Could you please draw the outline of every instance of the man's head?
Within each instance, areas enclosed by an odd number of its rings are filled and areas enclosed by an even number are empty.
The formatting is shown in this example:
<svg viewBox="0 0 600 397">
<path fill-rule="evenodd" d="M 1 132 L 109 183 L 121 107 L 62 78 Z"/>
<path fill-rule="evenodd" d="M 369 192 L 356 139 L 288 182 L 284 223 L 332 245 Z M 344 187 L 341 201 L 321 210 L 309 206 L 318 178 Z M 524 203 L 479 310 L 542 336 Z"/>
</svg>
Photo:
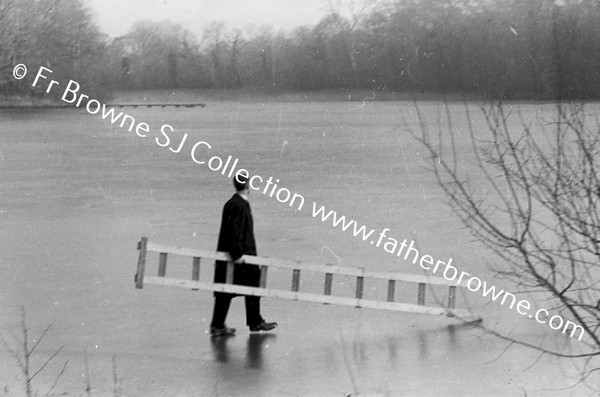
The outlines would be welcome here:
<svg viewBox="0 0 600 397">
<path fill-rule="evenodd" d="M 249 190 L 248 176 L 241 174 L 236 174 L 233 179 L 233 183 L 235 188 L 237 192 L 242 192 L 247 193 Z"/>
</svg>

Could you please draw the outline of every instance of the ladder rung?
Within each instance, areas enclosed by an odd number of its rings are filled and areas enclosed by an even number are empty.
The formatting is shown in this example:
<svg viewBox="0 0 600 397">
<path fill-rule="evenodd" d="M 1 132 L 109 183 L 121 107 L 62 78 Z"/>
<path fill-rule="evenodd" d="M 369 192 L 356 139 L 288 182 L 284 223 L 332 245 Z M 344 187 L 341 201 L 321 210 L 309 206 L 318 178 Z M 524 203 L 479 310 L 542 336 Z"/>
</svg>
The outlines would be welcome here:
<svg viewBox="0 0 600 397">
<path fill-rule="evenodd" d="M 426 284 L 424 283 L 419 283 L 418 286 L 418 305 L 424 305 L 425 303 L 425 290 Z"/>
<path fill-rule="evenodd" d="M 193 281 L 199 281 L 200 269 L 200 264 L 201 258 L 197 257 L 193 257 L 193 261 L 192 278 Z"/>
<path fill-rule="evenodd" d="M 230 261 L 228 263 L 227 261 L 226 276 L 226 284 L 233 284 L 234 276 L 234 263 Z"/>
<path fill-rule="evenodd" d="M 298 269 L 294 269 L 293 271 L 292 288 L 292 292 L 298 292 L 299 290 L 300 274 L 300 270 Z"/>
<path fill-rule="evenodd" d="M 162 253 L 162 251 L 159 255 L 159 261 L 158 276 L 161 277 L 165 277 L 166 273 L 167 257 L 167 253 Z"/>
<path fill-rule="evenodd" d="M 455 308 L 456 294 L 456 286 L 450 286 L 449 288 L 448 307 L 449 308 L 453 309 Z"/>
<path fill-rule="evenodd" d="M 193 257 L 192 279 L 194 281 L 199 281 L 200 271 L 200 264 L 201 258 L 199 257 Z M 196 288 L 191 289 L 195 291 L 199 290 Z"/>
<path fill-rule="evenodd" d="M 331 295 L 332 287 L 332 280 L 333 274 L 331 273 L 326 273 L 325 275 L 324 294 L 325 295 Z"/>
<path fill-rule="evenodd" d="M 395 288 L 395 280 L 389 280 L 388 282 L 388 286 L 387 301 L 390 302 L 394 302 Z"/>
<path fill-rule="evenodd" d="M 356 292 L 355 297 L 358 299 L 362 299 L 363 297 L 364 277 L 360 276 L 357 277 L 356 288 Z"/>
<path fill-rule="evenodd" d="M 260 288 L 266 288 L 267 279 L 267 275 L 268 267 L 266 266 L 260 266 L 260 282 L 259 284 Z"/>
</svg>

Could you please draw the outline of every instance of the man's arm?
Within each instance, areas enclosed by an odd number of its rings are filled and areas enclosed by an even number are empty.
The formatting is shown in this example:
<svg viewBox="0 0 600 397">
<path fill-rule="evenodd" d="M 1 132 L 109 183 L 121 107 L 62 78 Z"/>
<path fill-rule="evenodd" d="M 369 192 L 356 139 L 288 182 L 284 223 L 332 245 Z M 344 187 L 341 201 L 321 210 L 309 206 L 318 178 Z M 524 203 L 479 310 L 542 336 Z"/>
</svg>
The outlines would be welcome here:
<svg viewBox="0 0 600 397">
<path fill-rule="evenodd" d="M 245 262 L 240 258 L 244 255 L 243 240 L 243 236 L 245 217 L 245 213 L 244 209 L 238 205 L 234 205 L 228 210 L 226 220 L 228 225 L 229 235 L 229 247 L 230 245 L 229 253 L 233 262 L 236 263 L 241 263 Z"/>
</svg>

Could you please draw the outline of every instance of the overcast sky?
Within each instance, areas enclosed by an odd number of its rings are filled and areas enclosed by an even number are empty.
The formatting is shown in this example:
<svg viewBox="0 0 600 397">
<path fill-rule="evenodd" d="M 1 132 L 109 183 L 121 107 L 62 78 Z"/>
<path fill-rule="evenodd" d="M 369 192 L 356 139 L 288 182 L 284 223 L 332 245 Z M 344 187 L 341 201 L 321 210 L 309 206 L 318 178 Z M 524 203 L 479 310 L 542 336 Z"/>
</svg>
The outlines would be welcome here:
<svg viewBox="0 0 600 397">
<path fill-rule="evenodd" d="M 180 24 L 199 36 L 202 32 L 204 26 L 213 21 L 223 21 L 230 27 L 242 28 L 249 24 L 260 25 L 266 24 L 272 26 L 276 32 L 281 29 L 288 30 L 297 26 L 316 23 L 325 13 L 327 0 L 126 0 L 86 0 L 89 7 L 93 12 L 97 25 L 106 33 L 114 37 L 126 34 L 133 22 L 142 19 L 160 20 L 169 19 Z"/>
</svg>

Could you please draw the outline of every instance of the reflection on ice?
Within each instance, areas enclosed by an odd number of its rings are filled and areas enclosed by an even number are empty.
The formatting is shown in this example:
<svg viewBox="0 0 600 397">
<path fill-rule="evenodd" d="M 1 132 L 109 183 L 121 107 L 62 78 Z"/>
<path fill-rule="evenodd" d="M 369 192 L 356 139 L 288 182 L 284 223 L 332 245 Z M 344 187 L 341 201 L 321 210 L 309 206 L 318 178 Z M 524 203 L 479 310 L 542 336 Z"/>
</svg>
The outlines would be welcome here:
<svg viewBox="0 0 600 397">
<path fill-rule="evenodd" d="M 246 352 L 247 366 L 250 368 L 257 369 L 261 369 L 263 365 L 263 351 L 268 344 L 269 343 L 274 343 L 278 337 L 274 334 L 266 333 L 268 334 L 249 334 L 247 341 L 247 354 Z"/>
<path fill-rule="evenodd" d="M 246 367 L 254 369 L 261 369 L 263 365 L 263 352 L 266 346 L 276 341 L 277 335 L 269 333 L 261 334 L 254 333 L 247 336 L 246 352 L 245 356 L 246 360 Z M 231 358 L 230 355 L 230 349 L 228 345 L 233 338 L 237 336 L 224 336 L 222 337 L 211 337 L 210 339 L 213 356 L 215 361 L 221 363 L 229 363 Z"/>
<path fill-rule="evenodd" d="M 237 336 L 210 338 L 213 380 L 219 384 L 219 390 L 234 393 L 243 390 L 248 393 L 258 395 L 271 393 L 273 387 L 286 389 L 289 379 L 306 379 L 300 384 L 310 390 L 319 390 L 360 395 L 364 393 L 390 395 L 407 390 L 424 390 L 422 381 L 426 373 L 439 377 L 443 368 L 447 368 L 449 362 L 456 361 L 457 369 L 450 376 L 450 383 L 464 382 L 466 369 L 461 360 L 467 352 L 471 353 L 475 350 L 472 341 L 480 339 L 474 336 L 474 324 L 453 324 L 427 329 L 416 328 L 399 330 L 396 334 L 361 328 L 364 324 L 356 323 L 354 327 L 333 327 L 322 333 L 310 331 L 295 323 L 296 327 L 273 333 L 243 335 L 243 329 Z M 292 392 L 301 395 L 302 388 Z M 268 386 L 261 381 L 269 382 Z"/>
<path fill-rule="evenodd" d="M 223 336 L 221 337 L 210 337 L 212 351 L 214 356 L 215 361 L 222 363 L 229 363 L 229 350 L 227 345 L 230 338 L 234 336 Z"/>
</svg>

